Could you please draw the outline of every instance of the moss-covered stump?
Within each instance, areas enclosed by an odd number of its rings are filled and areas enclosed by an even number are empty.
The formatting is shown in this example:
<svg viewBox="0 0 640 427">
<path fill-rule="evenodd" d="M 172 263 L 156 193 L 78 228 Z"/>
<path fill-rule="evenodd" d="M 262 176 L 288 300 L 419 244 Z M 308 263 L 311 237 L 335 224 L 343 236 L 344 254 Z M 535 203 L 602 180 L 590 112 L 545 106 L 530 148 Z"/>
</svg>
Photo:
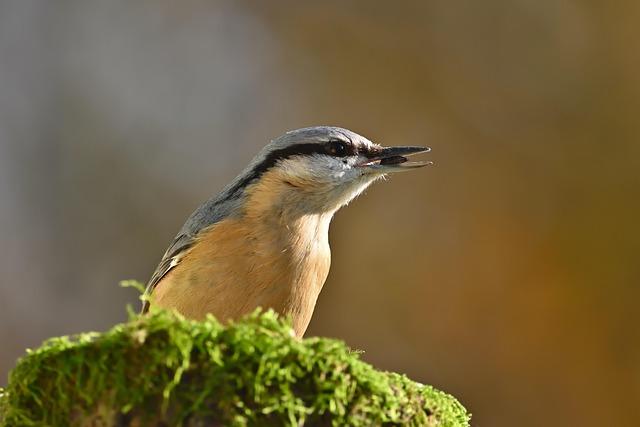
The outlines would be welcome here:
<svg viewBox="0 0 640 427">
<path fill-rule="evenodd" d="M 169 312 L 159 311 L 148 316 L 133 319 L 102 334 L 94 333 L 51 339 L 40 348 L 28 353 L 11 373 L 7 389 L 0 392 L 0 426 L 120 426 L 173 425 L 194 426 L 232 425 L 356 425 L 467 426 L 469 417 L 463 407 L 452 397 L 429 386 L 421 385 L 397 374 L 377 371 L 339 341 L 322 338 L 295 339 L 289 326 L 272 313 L 256 314 L 229 326 L 223 326 L 212 318 L 202 322 L 189 321 Z"/>
</svg>

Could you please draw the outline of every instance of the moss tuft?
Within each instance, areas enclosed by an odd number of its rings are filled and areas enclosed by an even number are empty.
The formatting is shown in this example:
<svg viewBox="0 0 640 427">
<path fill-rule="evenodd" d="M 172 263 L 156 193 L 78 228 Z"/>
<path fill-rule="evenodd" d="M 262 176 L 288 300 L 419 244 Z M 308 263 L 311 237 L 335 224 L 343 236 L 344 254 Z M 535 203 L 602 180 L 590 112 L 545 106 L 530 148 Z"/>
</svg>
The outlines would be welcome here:
<svg viewBox="0 0 640 427">
<path fill-rule="evenodd" d="M 156 311 L 147 316 L 137 317 L 102 334 L 92 333 L 50 339 L 39 348 L 28 352 L 11 373 L 7 390 L 0 390 L 0 426 L 129 425 L 340 425 L 369 426 L 373 425 L 468 426 L 469 417 L 463 407 L 452 397 L 431 387 L 418 384 L 401 375 L 377 371 L 339 341 L 325 338 L 295 339 L 288 323 L 281 320 L 272 312 L 256 313 L 236 323 L 224 327 L 212 317 L 202 322 L 191 321 L 168 311 Z"/>
</svg>

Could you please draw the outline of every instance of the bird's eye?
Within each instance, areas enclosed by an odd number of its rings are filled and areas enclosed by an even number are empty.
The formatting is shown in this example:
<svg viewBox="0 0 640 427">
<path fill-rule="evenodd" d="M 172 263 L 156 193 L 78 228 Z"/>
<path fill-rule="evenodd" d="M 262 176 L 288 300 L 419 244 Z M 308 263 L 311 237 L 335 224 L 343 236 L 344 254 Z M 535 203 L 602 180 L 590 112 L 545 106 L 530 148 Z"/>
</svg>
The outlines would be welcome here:
<svg viewBox="0 0 640 427">
<path fill-rule="evenodd" d="M 330 141 L 328 144 L 327 150 L 330 155 L 338 157 L 344 157 L 348 155 L 350 150 L 348 149 L 350 148 L 347 143 L 340 141 Z"/>
</svg>

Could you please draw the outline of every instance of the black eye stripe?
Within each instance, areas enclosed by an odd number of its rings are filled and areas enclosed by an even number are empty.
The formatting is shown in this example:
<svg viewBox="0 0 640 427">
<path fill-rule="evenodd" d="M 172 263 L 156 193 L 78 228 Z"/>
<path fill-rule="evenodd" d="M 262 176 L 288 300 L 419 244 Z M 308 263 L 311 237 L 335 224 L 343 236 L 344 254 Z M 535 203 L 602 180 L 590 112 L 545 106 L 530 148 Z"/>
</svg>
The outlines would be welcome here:
<svg viewBox="0 0 640 427">
<path fill-rule="evenodd" d="M 328 154 L 328 145 L 334 142 L 345 142 L 350 148 L 351 155 L 357 153 L 351 143 L 346 142 L 339 140 L 331 140 L 326 143 L 307 143 L 295 144 L 288 147 L 270 152 L 262 162 L 258 164 L 246 175 L 231 188 L 227 192 L 227 198 L 233 198 L 243 189 L 253 181 L 257 179 L 263 174 L 276 165 L 278 161 L 286 159 L 298 155 Z"/>
<path fill-rule="evenodd" d="M 304 143 L 292 145 L 284 149 L 272 151 L 257 168 L 267 167 L 265 170 L 275 165 L 277 161 L 285 159 L 298 155 L 305 155 L 322 154 L 335 155 L 331 150 L 338 145 L 344 145 L 344 155 L 355 155 L 357 152 L 352 143 L 340 140 L 331 140 L 326 143 Z"/>
</svg>

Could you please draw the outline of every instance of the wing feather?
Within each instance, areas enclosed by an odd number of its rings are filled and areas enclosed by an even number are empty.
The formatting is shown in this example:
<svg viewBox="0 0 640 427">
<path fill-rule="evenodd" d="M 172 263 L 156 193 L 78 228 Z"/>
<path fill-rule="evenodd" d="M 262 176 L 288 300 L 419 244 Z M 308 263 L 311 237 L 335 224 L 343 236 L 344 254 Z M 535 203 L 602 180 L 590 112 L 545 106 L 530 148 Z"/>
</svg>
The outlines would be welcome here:
<svg viewBox="0 0 640 427">
<path fill-rule="evenodd" d="M 144 294 L 147 296 L 151 295 L 158 283 L 165 277 L 167 273 L 177 265 L 186 252 L 193 244 L 195 240 L 195 236 L 186 234 L 179 234 L 174 240 L 165 253 L 163 257 L 148 283 Z M 148 300 L 143 301 L 142 313 L 148 312 L 150 304 Z"/>
</svg>

